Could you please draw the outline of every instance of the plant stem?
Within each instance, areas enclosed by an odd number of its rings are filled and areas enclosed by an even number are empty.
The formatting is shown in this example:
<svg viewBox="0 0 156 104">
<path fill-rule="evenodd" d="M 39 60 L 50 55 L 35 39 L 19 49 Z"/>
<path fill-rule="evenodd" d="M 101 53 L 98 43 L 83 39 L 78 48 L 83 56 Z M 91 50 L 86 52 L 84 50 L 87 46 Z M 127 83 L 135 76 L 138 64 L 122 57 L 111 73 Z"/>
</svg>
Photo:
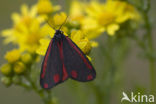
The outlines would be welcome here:
<svg viewBox="0 0 156 104">
<path fill-rule="evenodd" d="M 103 52 L 105 56 L 106 58 L 107 56 L 107 60 L 108 64 L 107 62 L 109 71 L 108 73 L 108 77 L 109 81 L 107 87 L 106 85 L 106 89 L 107 89 L 105 93 L 106 93 L 106 94 L 105 98 L 106 96 L 105 103 L 110 104 L 111 102 L 112 91 L 113 89 L 114 84 L 114 80 L 116 72 L 117 67 L 115 61 L 114 50 L 116 43 L 115 44 L 116 37 L 112 37 L 108 36 L 107 43 L 106 42 L 107 46 L 107 49 L 105 50 L 106 49 L 102 50 L 106 52 Z"/>
<path fill-rule="evenodd" d="M 29 82 L 29 86 L 24 83 L 26 82 L 22 82 L 19 84 L 21 87 L 25 87 L 24 88 L 33 90 L 34 92 L 38 94 L 44 103 L 45 104 L 54 104 L 52 100 L 51 92 L 48 90 L 41 89 L 38 87 L 38 83 L 35 82 L 37 81 L 33 81 L 31 75 L 33 69 L 32 68 L 33 63 L 30 64 L 26 67 L 30 70 L 27 71 L 27 74 L 26 72 L 24 77 L 26 81 L 27 80 Z M 37 56 L 35 53 L 33 56 L 32 54 L 32 56 L 34 60 L 31 62 L 34 62 L 36 60 Z M 35 74 L 37 74 L 36 72 Z"/>
<path fill-rule="evenodd" d="M 147 0 L 146 4 L 146 8 L 144 10 L 143 15 L 145 23 L 146 34 L 145 35 L 147 36 L 147 40 L 148 48 L 147 49 L 149 52 L 151 54 L 154 52 L 153 42 L 152 37 L 152 27 L 150 23 L 150 19 L 148 14 L 149 14 L 151 2 L 151 0 Z M 155 62 L 154 64 L 155 61 L 153 57 L 151 57 L 151 55 L 148 55 L 149 66 L 150 74 L 150 81 L 151 93 L 154 93 L 155 89 L 155 80 L 156 82 L 155 77 Z"/>
</svg>

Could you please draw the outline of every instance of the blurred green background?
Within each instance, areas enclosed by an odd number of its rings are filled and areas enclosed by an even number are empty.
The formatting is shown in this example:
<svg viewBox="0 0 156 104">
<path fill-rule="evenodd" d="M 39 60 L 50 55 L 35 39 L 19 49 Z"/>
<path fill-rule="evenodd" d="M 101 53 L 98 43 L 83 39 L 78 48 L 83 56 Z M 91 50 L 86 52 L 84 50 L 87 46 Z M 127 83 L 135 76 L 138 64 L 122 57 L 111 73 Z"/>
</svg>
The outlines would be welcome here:
<svg viewBox="0 0 156 104">
<path fill-rule="evenodd" d="M 137 48 L 136 48 L 134 43 L 131 44 L 133 45 L 131 45 L 133 49 L 130 53 L 126 61 L 126 63 L 124 66 L 124 86 L 125 87 L 121 88 L 121 91 L 133 91 L 133 87 L 140 86 L 147 88 L 149 87 L 149 77 L 148 63 L 144 60 L 137 58 L 138 52 L 141 51 Z M 9 88 L 6 88 L 1 82 L 0 84 L 0 104 L 43 104 L 39 97 L 33 92 L 29 92 L 20 87 L 17 87 L 13 86 Z M 21 5 L 25 3 L 29 5 L 30 6 L 38 1 L 36 0 L 1 0 L 0 3 L 0 30 L 7 29 L 5 28 L 11 27 L 12 22 L 11 19 L 11 13 L 15 12 L 19 12 L 20 8 Z M 72 92 L 68 90 L 68 85 L 67 87 L 68 82 L 66 83 L 65 83 L 61 86 L 56 87 L 54 91 L 56 96 L 59 96 L 59 102 L 62 104 L 74 104 L 74 100 L 75 99 L 71 100 L 72 96 L 76 96 L 74 94 L 74 89 L 73 92 Z M 0 65 L 4 63 L 5 61 L 3 57 L 6 51 L 10 49 L 11 49 L 11 45 L 2 45 L 2 37 L 0 37 Z M 150 14 L 153 22 L 156 23 L 156 15 L 155 11 L 156 9 L 156 5 L 155 7 L 156 1 L 154 0 L 152 0 L 152 7 L 151 12 Z M 94 57 L 98 58 L 102 57 L 98 54 L 99 49 L 93 49 L 94 55 Z M 96 67 L 100 67 L 101 64 L 103 59 L 96 61 L 96 58 L 95 61 Z M 64 0 L 59 0 L 54 2 L 56 2 L 56 4 L 61 4 L 59 5 L 65 4 L 66 1 Z M 155 45 L 156 43 L 156 29 L 152 29 L 154 30 L 153 33 L 155 35 L 153 39 L 155 39 Z M 115 104 L 114 100 L 113 102 L 112 100 L 112 104 Z M 101 37 L 98 38 L 99 42 Z M 156 26 L 152 27 L 155 28 L 156 28 Z M 119 95 L 121 94 L 122 97 L 122 92 Z"/>
</svg>

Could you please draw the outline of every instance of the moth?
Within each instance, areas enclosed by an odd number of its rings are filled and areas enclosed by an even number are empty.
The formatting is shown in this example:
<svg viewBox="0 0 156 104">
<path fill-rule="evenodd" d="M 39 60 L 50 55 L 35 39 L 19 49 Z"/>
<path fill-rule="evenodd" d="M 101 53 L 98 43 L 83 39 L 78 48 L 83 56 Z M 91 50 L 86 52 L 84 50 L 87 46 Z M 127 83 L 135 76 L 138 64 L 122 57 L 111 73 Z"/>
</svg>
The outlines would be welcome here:
<svg viewBox="0 0 156 104">
<path fill-rule="evenodd" d="M 54 30 L 56 31 L 53 38 L 52 38 L 50 42 L 47 50 L 43 61 L 42 64 L 40 78 L 40 84 L 42 88 L 47 89 L 53 88 L 55 86 L 61 83 L 70 78 L 81 82 L 87 82 L 92 80 L 95 79 L 96 75 L 95 69 L 94 68 L 91 63 L 86 56 L 82 51 L 69 37 L 64 35 L 63 31 L 60 30 L 60 27 L 58 30 Z"/>
</svg>

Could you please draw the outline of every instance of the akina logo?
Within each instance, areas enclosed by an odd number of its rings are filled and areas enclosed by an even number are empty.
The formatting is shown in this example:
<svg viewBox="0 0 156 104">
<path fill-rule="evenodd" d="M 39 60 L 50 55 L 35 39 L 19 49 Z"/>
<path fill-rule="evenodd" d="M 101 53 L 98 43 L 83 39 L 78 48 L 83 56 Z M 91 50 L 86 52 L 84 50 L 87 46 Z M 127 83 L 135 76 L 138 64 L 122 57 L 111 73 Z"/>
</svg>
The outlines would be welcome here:
<svg viewBox="0 0 156 104">
<path fill-rule="evenodd" d="M 129 97 L 125 92 L 121 93 L 123 94 L 123 96 L 121 100 L 121 102 L 127 101 L 130 102 L 141 102 L 139 104 L 142 102 L 150 102 L 151 103 L 155 101 L 155 99 L 154 95 L 148 95 L 142 94 L 139 92 L 136 94 L 135 95 L 132 91 Z"/>
</svg>

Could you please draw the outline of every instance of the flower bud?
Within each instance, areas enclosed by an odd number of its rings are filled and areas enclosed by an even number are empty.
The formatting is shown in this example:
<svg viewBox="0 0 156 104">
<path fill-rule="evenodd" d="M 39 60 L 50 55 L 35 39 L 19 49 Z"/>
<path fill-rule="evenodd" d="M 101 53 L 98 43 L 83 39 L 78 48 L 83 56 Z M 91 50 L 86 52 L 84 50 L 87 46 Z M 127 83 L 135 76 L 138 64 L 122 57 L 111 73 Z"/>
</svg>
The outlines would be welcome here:
<svg viewBox="0 0 156 104">
<path fill-rule="evenodd" d="M 2 73 L 3 74 L 7 76 L 9 76 L 11 74 L 12 70 L 11 65 L 9 64 L 4 64 L 0 69 Z"/>
<path fill-rule="evenodd" d="M 19 84 L 21 82 L 21 78 L 17 75 L 13 76 L 12 80 L 14 84 Z"/>
<path fill-rule="evenodd" d="M 21 62 L 16 62 L 13 69 L 16 74 L 20 74 L 24 73 L 26 69 L 25 70 L 25 65 Z"/>
<path fill-rule="evenodd" d="M 20 54 L 19 50 L 15 49 L 14 50 L 7 52 L 5 56 L 5 59 L 10 63 L 16 62 L 20 57 Z"/>
<path fill-rule="evenodd" d="M 32 60 L 32 58 L 30 54 L 28 53 L 26 53 L 22 55 L 21 58 L 22 62 L 23 62 L 27 64 L 31 62 Z"/>
<path fill-rule="evenodd" d="M 3 77 L 2 76 L 1 81 L 5 86 L 9 87 L 12 83 L 11 78 L 9 77 Z"/>
</svg>

